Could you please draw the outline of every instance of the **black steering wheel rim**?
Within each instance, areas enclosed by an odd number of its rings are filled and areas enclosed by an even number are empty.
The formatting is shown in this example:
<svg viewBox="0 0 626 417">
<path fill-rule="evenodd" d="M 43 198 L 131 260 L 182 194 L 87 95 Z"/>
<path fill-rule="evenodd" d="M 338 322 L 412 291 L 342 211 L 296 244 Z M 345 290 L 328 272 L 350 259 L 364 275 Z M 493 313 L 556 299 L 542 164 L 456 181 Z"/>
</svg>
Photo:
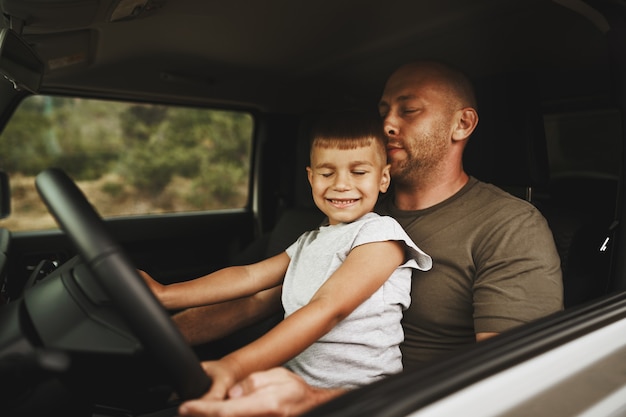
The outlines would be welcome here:
<svg viewBox="0 0 626 417">
<path fill-rule="evenodd" d="M 76 247 L 78 252 L 110 299 L 117 311 L 121 314 L 144 347 L 160 364 L 170 378 L 174 388 L 182 399 L 200 398 L 209 388 L 211 383 L 210 379 L 203 370 L 195 353 L 187 343 L 167 312 L 152 293 L 119 245 L 111 238 L 102 219 L 76 185 L 65 172 L 57 168 L 50 168 L 41 172 L 36 178 L 36 186 L 41 198 L 59 225 L 65 232 Z"/>
</svg>

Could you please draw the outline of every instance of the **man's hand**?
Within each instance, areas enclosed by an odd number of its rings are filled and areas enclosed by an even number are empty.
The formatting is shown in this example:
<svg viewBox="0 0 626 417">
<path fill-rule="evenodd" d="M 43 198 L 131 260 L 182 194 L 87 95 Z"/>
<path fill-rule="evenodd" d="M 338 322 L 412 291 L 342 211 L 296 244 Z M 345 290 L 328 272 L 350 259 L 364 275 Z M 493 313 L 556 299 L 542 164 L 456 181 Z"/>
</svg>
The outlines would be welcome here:
<svg viewBox="0 0 626 417">
<path fill-rule="evenodd" d="M 344 390 L 338 389 L 328 390 L 311 387 L 301 378 L 295 374 L 283 368 L 274 368 L 267 371 L 253 373 L 229 390 L 227 400 L 218 401 L 207 398 L 207 394 L 201 399 L 187 401 L 180 406 L 179 411 L 180 416 L 187 417 L 224 417 L 297 416 L 345 392 Z"/>
</svg>

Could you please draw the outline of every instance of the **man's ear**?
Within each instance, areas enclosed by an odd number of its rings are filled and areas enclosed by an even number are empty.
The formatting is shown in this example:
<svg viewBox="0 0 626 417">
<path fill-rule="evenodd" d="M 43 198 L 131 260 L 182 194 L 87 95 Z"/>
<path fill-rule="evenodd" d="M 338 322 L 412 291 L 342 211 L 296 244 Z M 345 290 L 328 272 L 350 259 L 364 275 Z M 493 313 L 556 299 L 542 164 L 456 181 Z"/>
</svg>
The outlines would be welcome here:
<svg viewBox="0 0 626 417">
<path fill-rule="evenodd" d="M 469 137 L 476 127 L 478 123 L 478 115 L 475 109 L 470 107 L 466 107 L 458 111 L 456 115 L 456 125 L 452 135 L 452 139 L 457 141 L 461 141 L 465 140 Z"/>
<path fill-rule="evenodd" d="M 388 189 L 390 185 L 391 180 L 390 173 L 390 164 L 388 164 L 383 168 L 379 190 L 381 193 L 385 193 Z"/>
</svg>

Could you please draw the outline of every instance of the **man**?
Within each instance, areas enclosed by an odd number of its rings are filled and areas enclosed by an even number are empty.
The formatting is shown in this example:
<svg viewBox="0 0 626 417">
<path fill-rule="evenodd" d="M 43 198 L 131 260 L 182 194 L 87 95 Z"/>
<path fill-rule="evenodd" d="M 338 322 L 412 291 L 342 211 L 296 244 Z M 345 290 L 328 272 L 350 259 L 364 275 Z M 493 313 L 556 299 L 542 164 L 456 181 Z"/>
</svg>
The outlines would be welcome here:
<svg viewBox="0 0 626 417">
<path fill-rule="evenodd" d="M 563 308 L 560 262 L 551 233 L 544 218 L 531 204 L 515 198 L 494 187 L 471 178 L 463 170 L 462 159 L 463 149 L 479 121 L 472 86 L 463 74 L 445 65 L 431 62 L 420 62 L 401 66 L 387 81 L 379 106 L 385 133 L 389 137 L 388 153 L 394 190 L 379 204 L 378 213 L 392 215 L 433 259 L 433 269 L 413 278 L 411 307 L 404 316 L 405 342 L 402 350 L 405 367 L 418 365 L 516 326 L 550 314 Z M 342 390 L 322 390 L 308 386 L 296 376 L 280 368 L 263 373 L 253 374 L 230 391 L 231 400 L 223 402 L 195 401 L 182 404 L 181 415 L 296 415 L 340 394 Z M 269 310 L 266 304 L 276 293 L 265 293 L 245 305 L 262 304 L 265 311 Z"/>
</svg>

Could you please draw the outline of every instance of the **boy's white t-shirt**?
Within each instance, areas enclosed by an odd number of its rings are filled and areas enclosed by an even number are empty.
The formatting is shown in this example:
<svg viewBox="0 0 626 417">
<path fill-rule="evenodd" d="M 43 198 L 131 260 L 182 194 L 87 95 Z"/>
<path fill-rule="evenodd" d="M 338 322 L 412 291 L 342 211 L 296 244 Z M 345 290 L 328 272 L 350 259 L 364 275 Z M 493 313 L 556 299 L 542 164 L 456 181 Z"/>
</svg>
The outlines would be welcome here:
<svg viewBox="0 0 626 417">
<path fill-rule="evenodd" d="M 403 312 L 410 304 L 411 277 L 413 270 L 429 270 L 433 264 L 431 258 L 417 247 L 399 224 L 391 217 L 369 213 L 354 222 L 323 226 L 315 230 L 306 232 L 293 244 L 286 251 L 291 260 L 284 279 L 282 294 L 282 301 L 285 311 L 285 317 L 307 304 L 322 285 L 339 267 L 353 248 L 363 244 L 382 241 L 402 241 L 405 246 L 405 261 L 376 292 L 329 332 L 299 355 L 286 363 L 286 367 L 297 373 L 313 386 L 331 388 L 353 388 L 365 385 L 402 370 L 401 354 L 399 347 L 404 337 L 401 321 Z"/>
</svg>

